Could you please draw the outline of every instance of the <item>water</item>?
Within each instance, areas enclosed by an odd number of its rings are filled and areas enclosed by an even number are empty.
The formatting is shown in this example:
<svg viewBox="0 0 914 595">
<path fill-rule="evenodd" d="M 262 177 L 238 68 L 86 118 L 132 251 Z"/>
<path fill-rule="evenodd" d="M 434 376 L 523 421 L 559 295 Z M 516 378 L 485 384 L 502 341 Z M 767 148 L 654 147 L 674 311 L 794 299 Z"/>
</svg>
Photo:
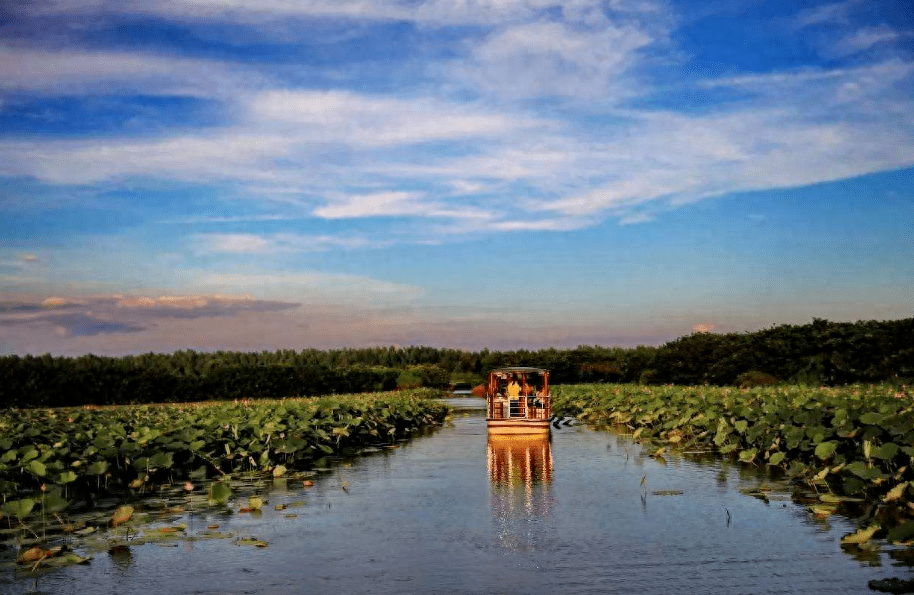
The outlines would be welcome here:
<svg viewBox="0 0 914 595">
<path fill-rule="evenodd" d="M 314 488 L 274 486 L 262 515 L 199 513 L 184 515 L 190 536 L 217 522 L 222 529 L 268 541 L 267 549 L 236 545 L 230 540 L 182 541 L 175 547 L 141 545 L 122 555 L 97 554 L 91 563 L 43 574 L 36 585 L 39 592 L 83 595 L 173 593 L 201 594 L 346 593 L 461 594 L 470 593 L 613 593 L 664 594 L 867 593 L 867 581 L 893 576 L 912 578 L 909 568 L 895 565 L 888 548 L 851 554 L 839 547 L 840 536 L 855 529 L 847 519 L 831 517 L 828 522 L 815 521 L 785 493 L 774 492 L 769 504 L 738 491 L 768 480 L 743 466 L 717 462 L 701 464 L 673 456 L 665 464 L 650 458 L 624 438 L 580 428 L 553 430 L 552 440 L 508 445 L 487 440 L 482 399 L 458 399 L 451 403 L 471 409 L 456 413 L 453 424 L 394 449 L 359 458 L 315 479 Z M 36 590 L 35 580 L 0 576 L 0 593 L 23 593 Z M 276 512 L 274 504 L 306 504 Z M 682 491 L 682 495 L 654 495 L 664 491 Z"/>
</svg>

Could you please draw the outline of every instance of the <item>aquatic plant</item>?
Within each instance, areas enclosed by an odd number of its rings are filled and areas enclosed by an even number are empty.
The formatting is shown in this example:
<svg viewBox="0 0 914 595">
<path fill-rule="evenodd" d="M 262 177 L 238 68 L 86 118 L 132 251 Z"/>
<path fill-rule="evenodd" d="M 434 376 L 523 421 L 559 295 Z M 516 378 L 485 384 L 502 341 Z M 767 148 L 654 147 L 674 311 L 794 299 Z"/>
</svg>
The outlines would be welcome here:
<svg viewBox="0 0 914 595">
<path fill-rule="evenodd" d="M 764 465 L 782 472 L 820 493 L 841 496 L 831 505 L 846 505 L 854 499 L 868 503 L 862 521 L 875 519 L 884 527 L 911 527 L 911 531 L 892 530 L 889 535 L 893 541 L 910 541 L 914 535 L 914 392 L 889 385 L 855 385 L 839 388 L 787 386 L 753 388 L 615 385 L 556 386 L 553 392 L 554 410 L 559 417 L 569 415 L 593 425 L 623 427 L 652 452 L 659 446 L 684 451 L 713 451 L 751 465 Z"/>
<path fill-rule="evenodd" d="M 200 481 L 246 471 L 278 477 L 290 469 L 307 469 L 316 459 L 368 444 L 389 444 L 425 426 L 442 422 L 447 407 L 427 397 L 438 394 L 427 390 L 411 391 L 296 399 L 219 402 L 56 409 L 7 410 L 0 412 L 0 488 L 3 516 L 21 520 L 38 511 L 52 515 L 66 507 L 67 501 L 103 493 L 126 497 L 169 483 Z M 210 496 L 216 501 L 227 497 L 215 483 Z M 51 490 L 38 499 L 41 486 Z"/>
</svg>

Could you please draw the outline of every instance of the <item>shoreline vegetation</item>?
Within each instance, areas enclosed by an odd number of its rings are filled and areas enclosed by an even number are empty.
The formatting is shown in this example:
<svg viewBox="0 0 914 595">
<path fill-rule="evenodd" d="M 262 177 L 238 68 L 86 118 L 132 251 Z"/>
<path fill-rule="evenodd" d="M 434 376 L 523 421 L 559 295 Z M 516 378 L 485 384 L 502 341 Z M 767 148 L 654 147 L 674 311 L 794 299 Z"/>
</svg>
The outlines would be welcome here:
<svg viewBox="0 0 914 595">
<path fill-rule="evenodd" d="M 420 346 L 322 350 L 310 349 L 252 353 L 179 351 L 172 354 L 151 353 L 118 357 L 83 356 L 68 357 L 8 355 L 0 357 L 0 407 L 52 407 L 271 398 L 357 393 L 419 387 L 445 388 L 451 383 L 480 384 L 489 370 L 507 366 L 534 366 L 549 369 L 554 385 L 592 382 L 689 385 L 748 386 L 779 383 L 836 386 L 858 383 L 914 384 L 914 318 L 898 320 L 840 323 L 817 319 L 806 325 L 782 325 L 750 333 L 693 333 L 656 347 L 641 346 L 633 348 L 582 346 L 572 349 L 553 349 L 473 352 Z"/>
<path fill-rule="evenodd" d="M 842 545 L 854 548 L 874 537 L 885 537 L 889 543 L 914 544 L 914 390 L 885 384 L 832 387 L 785 386 L 746 388 L 591 384 L 553 387 L 553 404 L 557 417 L 570 416 L 595 427 L 616 428 L 632 436 L 651 456 L 661 459 L 666 452 L 711 453 L 728 456 L 748 465 L 765 466 L 818 494 L 808 510 L 820 519 L 839 512 L 857 520 L 860 530 L 843 538 Z"/>
<path fill-rule="evenodd" d="M 300 471 L 323 468 L 333 458 L 389 447 L 423 429 L 443 423 L 449 409 L 434 398 L 440 391 L 419 390 L 297 399 L 168 404 L 0 411 L 0 493 L 4 502 L 0 508 L 0 541 L 44 532 L 49 523 L 68 533 L 85 529 L 54 521 L 72 512 L 92 510 L 99 501 L 132 502 L 177 485 L 191 490 L 207 489 L 210 502 L 224 502 L 231 493 L 231 482 L 243 476 L 282 478 Z"/>
</svg>

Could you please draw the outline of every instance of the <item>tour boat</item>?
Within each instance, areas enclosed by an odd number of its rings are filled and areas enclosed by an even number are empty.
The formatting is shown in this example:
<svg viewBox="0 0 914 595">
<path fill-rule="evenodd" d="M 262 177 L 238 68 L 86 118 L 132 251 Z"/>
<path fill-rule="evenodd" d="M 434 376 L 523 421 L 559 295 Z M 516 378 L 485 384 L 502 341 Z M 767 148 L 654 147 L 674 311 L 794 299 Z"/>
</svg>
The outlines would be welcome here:
<svg viewBox="0 0 914 595">
<path fill-rule="evenodd" d="M 489 434 L 541 436 L 548 436 L 550 432 L 551 404 L 548 382 L 549 372 L 543 369 L 531 367 L 508 367 L 490 371 L 486 388 L 487 412 L 487 425 Z"/>
</svg>

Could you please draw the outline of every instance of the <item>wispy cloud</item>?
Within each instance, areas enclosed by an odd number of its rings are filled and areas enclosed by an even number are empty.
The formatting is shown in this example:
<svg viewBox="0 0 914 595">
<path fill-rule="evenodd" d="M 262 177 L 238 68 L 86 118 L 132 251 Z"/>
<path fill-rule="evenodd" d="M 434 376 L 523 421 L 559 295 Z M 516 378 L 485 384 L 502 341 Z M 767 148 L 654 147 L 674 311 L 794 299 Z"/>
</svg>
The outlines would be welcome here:
<svg viewBox="0 0 914 595">
<path fill-rule="evenodd" d="M 109 296 L 75 297 L 53 297 L 37 302 L 19 302 L 16 306 L 0 309 L 0 327 L 18 327 L 31 329 L 35 332 L 50 331 L 59 336 L 87 336 L 143 332 L 163 319 L 191 319 L 235 316 L 244 312 L 273 312 L 295 308 L 299 304 L 240 297 L 212 295 L 206 296 L 162 296 L 155 298 L 140 296 L 113 295 Z"/>
<path fill-rule="evenodd" d="M 106 50 L 56 49 L 4 46 L 0 45 L 0 91 L 96 95 L 108 93 L 119 94 L 129 93 L 160 94 L 208 97 L 233 94 L 240 88 L 255 87 L 264 83 L 266 77 L 254 70 L 223 61 L 161 55 L 147 52 Z"/>
<path fill-rule="evenodd" d="M 484 209 L 447 204 L 426 198 L 422 193 L 403 191 L 389 191 L 364 194 L 351 195 L 314 209 L 313 214 L 324 219 L 339 219 L 384 216 L 431 217 L 442 217 L 460 219 L 489 219 L 493 214 Z"/>
<path fill-rule="evenodd" d="M 358 275 L 312 271 L 282 272 L 261 270 L 251 273 L 199 271 L 193 274 L 199 287 L 216 292 L 268 294 L 296 300 L 306 304 L 339 304 L 384 305 L 409 303 L 422 295 L 423 291 L 419 286 L 397 283 Z"/>
<path fill-rule="evenodd" d="M 364 237 L 323 235 L 307 235 L 288 233 L 266 234 L 242 233 L 212 233 L 194 235 L 192 241 L 199 253 L 269 254 L 284 252 L 304 252 L 325 251 L 333 248 L 352 249 L 389 245 L 390 241 L 375 241 Z"/>
</svg>

